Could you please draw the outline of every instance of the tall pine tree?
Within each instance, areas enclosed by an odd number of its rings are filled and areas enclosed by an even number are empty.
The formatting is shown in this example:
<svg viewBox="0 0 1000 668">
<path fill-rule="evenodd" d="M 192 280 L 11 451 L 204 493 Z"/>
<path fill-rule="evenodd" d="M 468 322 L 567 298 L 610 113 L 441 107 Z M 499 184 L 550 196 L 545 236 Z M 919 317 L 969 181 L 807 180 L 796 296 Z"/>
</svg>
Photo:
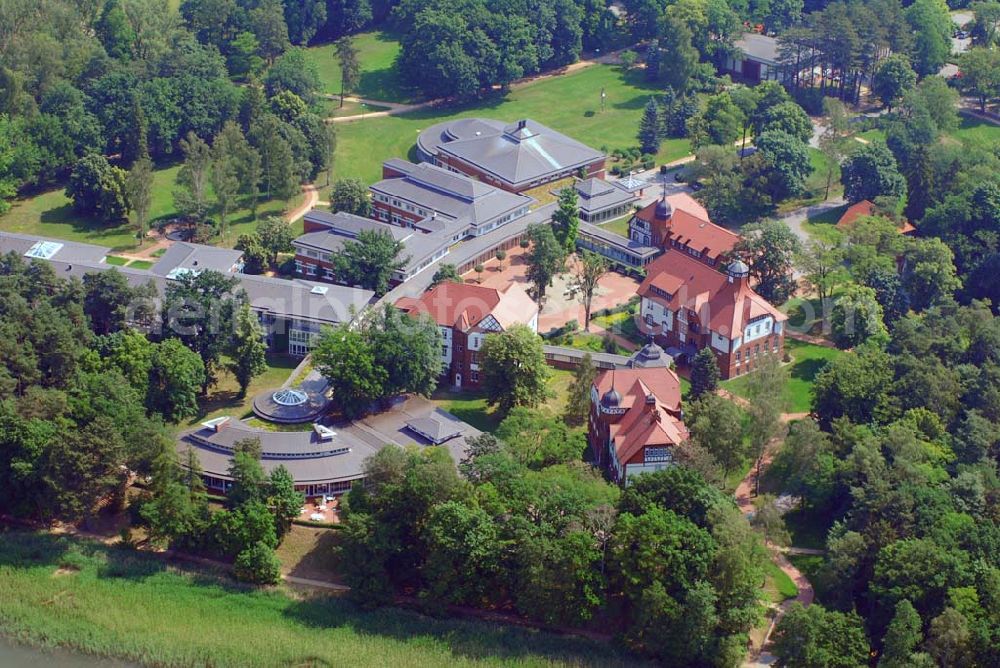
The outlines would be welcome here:
<svg viewBox="0 0 1000 668">
<path fill-rule="evenodd" d="M 662 135 L 662 125 L 660 115 L 660 108 L 656 101 L 655 97 L 650 96 L 641 119 L 638 134 L 641 149 L 644 154 L 655 154 L 659 151 Z"/>
<path fill-rule="evenodd" d="M 718 387 L 720 379 L 720 373 L 715 356 L 710 348 L 705 347 L 698 352 L 693 361 L 691 372 L 691 398 L 696 399 L 706 393 L 713 393 Z"/>
</svg>

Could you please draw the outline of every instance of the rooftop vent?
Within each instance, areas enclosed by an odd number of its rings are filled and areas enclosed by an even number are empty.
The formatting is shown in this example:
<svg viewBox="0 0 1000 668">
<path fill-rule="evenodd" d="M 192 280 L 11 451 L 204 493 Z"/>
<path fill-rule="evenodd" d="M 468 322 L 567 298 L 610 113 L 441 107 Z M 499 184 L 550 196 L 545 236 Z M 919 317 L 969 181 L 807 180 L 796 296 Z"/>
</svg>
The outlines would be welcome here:
<svg viewBox="0 0 1000 668">
<path fill-rule="evenodd" d="M 321 295 L 325 295 L 328 291 L 328 287 L 324 286 L 315 286 L 310 290 L 311 294 Z"/>
<path fill-rule="evenodd" d="M 321 441 L 330 441 L 336 436 L 336 432 L 325 426 L 317 423 L 313 425 L 314 432 Z"/>
<path fill-rule="evenodd" d="M 230 417 L 224 415 L 223 417 L 215 418 L 201 423 L 202 426 L 215 432 L 219 431 L 230 421 Z"/>
</svg>

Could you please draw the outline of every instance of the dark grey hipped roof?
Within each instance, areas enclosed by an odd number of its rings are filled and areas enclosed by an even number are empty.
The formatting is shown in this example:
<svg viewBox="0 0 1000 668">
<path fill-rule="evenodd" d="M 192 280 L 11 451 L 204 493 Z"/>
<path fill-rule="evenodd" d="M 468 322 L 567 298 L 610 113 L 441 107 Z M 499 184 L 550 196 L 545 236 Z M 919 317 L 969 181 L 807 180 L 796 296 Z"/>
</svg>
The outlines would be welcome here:
<svg viewBox="0 0 1000 668">
<path fill-rule="evenodd" d="M 613 207 L 637 201 L 638 197 L 614 184 L 598 178 L 589 178 L 578 182 L 574 185 L 579 195 L 578 205 L 581 212 L 589 214 L 597 212 Z"/>
<path fill-rule="evenodd" d="M 530 119 L 524 119 L 511 124 L 501 126 L 500 122 L 489 119 L 461 119 L 429 127 L 418 139 L 418 151 L 428 156 L 447 154 L 455 157 L 514 186 L 522 186 L 536 180 L 547 181 L 556 173 L 578 168 L 605 158 L 603 153 Z"/>
<path fill-rule="evenodd" d="M 376 220 L 359 216 L 346 212 L 339 212 L 333 213 L 314 209 L 307 213 L 304 218 L 305 222 L 324 226 L 343 237 L 356 238 L 361 231 L 377 231 L 389 233 L 395 240 L 401 240 L 414 233 L 404 228 L 388 226 Z"/>
<path fill-rule="evenodd" d="M 464 425 L 461 423 L 455 424 L 456 420 L 445 419 L 441 416 L 435 415 L 430 415 L 425 417 L 417 418 L 407 421 L 406 426 L 432 443 L 439 444 L 456 437 L 462 433 Z"/>
<path fill-rule="evenodd" d="M 186 271 L 198 271 L 211 270 L 226 274 L 232 273 L 238 270 L 241 263 L 242 252 L 237 250 L 221 248 L 179 241 L 170 246 L 150 270 L 154 274 L 161 276 L 168 276 L 171 272 Z"/>
<path fill-rule="evenodd" d="M 536 200 L 526 196 L 508 192 L 428 163 L 412 164 L 397 159 L 393 161 L 393 169 L 405 172 L 404 176 L 384 179 L 371 186 L 371 191 L 410 202 L 454 221 L 455 225 L 464 224 L 481 225 L 530 205 Z M 454 227 L 447 222 L 440 221 L 444 227 Z M 450 230 L 441 229 L 445 234 L 450 234 Z"/>
<path fill-rule="evenodd" d="M 770 64 L 777 64 L 779 56 L 778 42 L 776 38 L 754 33 L 744 33 L 742 37 L 735 41 L 734 45 L 744 54 L 745 58 L 754 60 Z"/>
<path fill-rule="evenodd" d="M 651 246 L 646 246 L 634 240 L 627 238 L 605 229 L 600 226 L 581 221 L 579 227 L 580 234 L 591 237 L 641 257 L 652 257 L 660 253 L 661 249 Z"/>
</svg>

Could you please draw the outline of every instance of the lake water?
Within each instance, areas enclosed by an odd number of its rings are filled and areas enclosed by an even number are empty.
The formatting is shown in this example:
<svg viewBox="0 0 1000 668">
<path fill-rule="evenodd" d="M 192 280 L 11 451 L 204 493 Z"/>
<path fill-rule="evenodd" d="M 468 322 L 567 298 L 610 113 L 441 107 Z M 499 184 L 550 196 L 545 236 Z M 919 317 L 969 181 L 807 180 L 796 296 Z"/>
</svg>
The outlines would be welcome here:
<svg viewBox="0 0 1000 668">
<path fill-rule="evenodd" d="M 16 644 L 0 635 L 0 667 L 5 668 L 131 668 L 132 664 L 93 657 L 61 650 L 47 650 Z"/>
</svg>

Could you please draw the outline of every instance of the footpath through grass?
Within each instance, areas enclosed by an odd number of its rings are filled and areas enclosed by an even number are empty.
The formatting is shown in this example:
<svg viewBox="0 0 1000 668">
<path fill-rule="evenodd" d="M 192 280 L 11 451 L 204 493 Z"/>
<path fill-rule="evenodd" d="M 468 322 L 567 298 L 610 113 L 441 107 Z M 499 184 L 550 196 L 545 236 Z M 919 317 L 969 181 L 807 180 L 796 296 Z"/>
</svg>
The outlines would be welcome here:
<svg viewBox="0 0 1000 668">
<path fill-rule="evenodd" d="M 639 145 L 636 136 L 643 109 L 650 96 L 662 92 L 656 86 L 643 81 L 640 71 L 623 73 L 619 66 L 593 65 L 567 74 L 538 80 L 518 87 L 506 96 L 499 95 L 461 107 L 423 109 L 407 114 L 346 122 L 337 125 L 338 142 L 335 172 L 337 178 L 356 177 L 369 184 L 381 178 L 381 163 L 392 156 L 415 160 L 415 143 L 419 132 L 434 124 L 450 118 L 481 116 L 511 122 L 523 118 L 530 118 L 595 148 L 629 148 Z M 664 142 L 657 157 L 658 163 L 666 163 L 691 153 L 688 139 L 671 139 Z M 605 110 L 601 111 L 601 89 L 607 93 Z"/>
<path fill-rule="evenodd" d="M 634 659 L 598 643 L 479 622 L 428 619 L 417 614 L 389 609 L 367 612 L 342 599 L 327 597 L 292 597 L 279 590 L 259 590 L 238 586 L 210 571 L 178 571 L 157 558 L 72 538 L 10 531 L 0 536 L 0 633 L 37 645 L 57 646 L 159 666 L 269 667 L 276 666 L 326 666 L 347 663 L 356 666 L 514 666 L 635 666 Z"/>
</svg>

